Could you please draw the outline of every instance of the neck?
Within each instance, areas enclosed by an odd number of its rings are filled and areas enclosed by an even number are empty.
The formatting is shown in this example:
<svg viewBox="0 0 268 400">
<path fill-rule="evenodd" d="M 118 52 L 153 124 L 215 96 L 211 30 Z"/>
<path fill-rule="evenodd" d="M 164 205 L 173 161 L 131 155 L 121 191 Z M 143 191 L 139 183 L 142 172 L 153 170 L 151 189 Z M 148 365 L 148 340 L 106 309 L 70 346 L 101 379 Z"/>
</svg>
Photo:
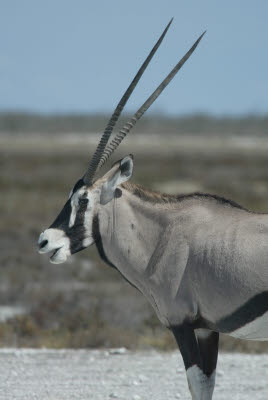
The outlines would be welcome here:
<svg viewBox="0 0 268 400">
<path fill-rule="evenodd" d="M 94 234 L 97 247 L 101 256 L 105 262 L 117 268 L 126 279 L 143 292 L 144 292 L 143 284 L 146 273 L 146 269 L 159 240 L 162 232 L 162 228 L 167 224 L 166 213 L 166 208 L 162 207 L 160 200 L 156 210 L 154 202 L 150 200 L 149 192 L 144 192 L 148 198 L 146 199 L 141 196 L 141 190 L 138 186 L 129 184 L 121 186 L 113 200 L 106 205 L 100 207 L 98 214 L 95 218 L 94 223 Z"/>
</svg>

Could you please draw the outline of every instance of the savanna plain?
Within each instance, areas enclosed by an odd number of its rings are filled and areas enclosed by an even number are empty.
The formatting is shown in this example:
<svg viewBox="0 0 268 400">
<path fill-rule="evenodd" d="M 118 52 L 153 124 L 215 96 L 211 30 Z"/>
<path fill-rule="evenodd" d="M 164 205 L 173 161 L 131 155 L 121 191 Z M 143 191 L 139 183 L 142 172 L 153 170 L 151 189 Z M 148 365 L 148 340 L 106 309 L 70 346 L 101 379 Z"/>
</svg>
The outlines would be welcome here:
<svg viewBox="0 0 268 400">
<path fill-rule="evenodd" d="M 63 206 L 74 183 L 81 177 L 87 166 L 105 124 L 105 116 L 48 118 L 9 114 L 0 116 L 0 306 L 0 347 L 5 348 L 104 349 L 91 355 L 98 369 L 98 360 L 107 357 L 111 353 L 107 349 L 121 347 L 143 353 L 131 353 L 130 362 L 139 362 L 135 357 L 143 358 L 146 350 L 149 358 L 154 354 L 156 362 L 162 358 L 167 363 L 167 356 L 154 351 L 171 351 L 176 348 L 175 341 L 169 332 L 161 326 L 147 301 L 115 271 L 101 261 L 94 246 L 71 257 L 65 265 L 51 265 L 47 256 L 39 256 L 36 244 L 40 231 L 49 226 Z M 259 117 L 252 117 L 232 119 L 195 116 L 182 119 L 148 118 L 122 144 L 111 161 L 115 161 L 130 153 L 134 154 L 134 174 L 131 181 L 162 192 L 183 194 L 198 191 L 213 193 L 229 198 L 254 211 L 268 213 L 268 119 Z M 235 352 L 258 353 L 263 355 L 245 356 L 242 365 L 258 364 L 256 357 L 261 357 L 264 370 L 259 394 L 265 396 L 265 379 L 267 384 L 268 342 L 253 342 L 241 341 L 221 336 L 221 351 Z M 61 358 L 68 357 L 75 360 L 85 354 L 80 349 L 76 356 L 72 353 L 59 353 Z M 0 358 L 8 360 L 8 353 L 0 349 Z M 17 357 L 31 357 L 31 353 L 20 353 L 18 349 Z M 229 355 L 224 355 L 230 364 L 238 362 Z M 126 355 L 119 354 L 115 360 L 123 360 Z M 112 386 L 107 393 L 107 398 L 114 393 Z M 255 397 L 259 399 L 267 399 L 268 391 L 266 386 L 266 397 Z M 173 361 L 174 353 L 167 353 Z M 143 379 L 132 377 L 135 382 Z"/>
</svg>

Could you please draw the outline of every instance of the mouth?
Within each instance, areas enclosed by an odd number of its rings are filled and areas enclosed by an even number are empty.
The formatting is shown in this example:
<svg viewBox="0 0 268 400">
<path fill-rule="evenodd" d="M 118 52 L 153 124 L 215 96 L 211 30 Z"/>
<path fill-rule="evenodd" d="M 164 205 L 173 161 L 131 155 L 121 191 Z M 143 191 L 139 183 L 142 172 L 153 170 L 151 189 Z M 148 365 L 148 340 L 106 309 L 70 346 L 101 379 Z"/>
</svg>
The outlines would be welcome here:
<svg viewBox="0 0 268 400">
<path fill-rule="evenodd" d="M 67 255 L 62 246 L 54 250 L 54 251 L 50 258 L 50 262 L 54 264 L 58 264 L 62 263 L 66 261 L 68 255 Z"/>
<path fill-rule="evenodd" d="M 53 259 L 56 258 L 57 254 L 62 247 L 58 247 L 60 248 L 55 249 L 50 258 L 50 262 L 51 261 L 55 260 Z"/>
</svg>

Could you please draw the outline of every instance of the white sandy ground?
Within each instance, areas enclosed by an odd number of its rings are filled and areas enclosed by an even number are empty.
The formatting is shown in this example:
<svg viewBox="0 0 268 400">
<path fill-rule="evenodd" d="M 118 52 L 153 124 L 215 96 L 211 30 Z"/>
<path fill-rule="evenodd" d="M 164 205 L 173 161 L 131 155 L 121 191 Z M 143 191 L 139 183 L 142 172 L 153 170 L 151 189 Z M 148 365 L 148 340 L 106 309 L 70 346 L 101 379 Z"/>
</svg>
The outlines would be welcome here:
<svg viewBox="0 0 268 400">
<path fill-rule="evenodd" d="M 124 349 L 112 350 L 57 350 L 7 349 L 0 349 L 0 400 L 7 400 L 97 400 L 115 399 L 134 400 L 151 400 L 190 399 L 183 364 L 179 352 L 161 353 L 153 351 L 149 352 L 129 352 Z M 213 400 L 268 400 L 268 355 L 247 355 L 234 353 L 236 354 L 220 354 L 218 366 L 217 381 Z"/>
</svg>

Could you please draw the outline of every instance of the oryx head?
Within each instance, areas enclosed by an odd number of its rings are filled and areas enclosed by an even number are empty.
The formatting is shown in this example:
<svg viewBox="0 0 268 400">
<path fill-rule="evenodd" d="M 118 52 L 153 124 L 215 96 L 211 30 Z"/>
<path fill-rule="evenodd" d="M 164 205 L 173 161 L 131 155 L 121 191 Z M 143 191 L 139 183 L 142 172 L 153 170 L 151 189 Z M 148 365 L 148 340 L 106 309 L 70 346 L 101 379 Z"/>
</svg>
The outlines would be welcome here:
<svg viewBox="0 0 268 400">
<path fill-rule="evenodd" d="M 97 171 L 101 168 L 131 129 L 160 94 L 173 78 L 198 45 L 204 33 L 198 39 L 195 43 L 130 120 L 109 143 L 108 143 L 114 127 L 127 101 L 163 39 L 172 21 L 171 20 L 136 75 L 121 99 L 108 123 L 95 152 L 90 162 L 87 172 L 74 186 L 67 201 L 62 210 L 50 227 L 42 232 L 38 241 L 39 253 L 53 252 L 50 261 L 54 263 L 61 263 L 66 261 L 67 257 L 85 248 L 94 243 L 93 226 L 93 222 L 94 216 L 98 213 L 99 207 L 103 207 L 113 199 L 115 195 L 117 186 L 129 179 L 131 177 L 133 168 L 133 156 L 128 156 L 114 164 L 112 168 L 102 177 L 98 179 L 94 178 Z"/>
<path fill-rule="evenodd" d="M 98 212 L 99 207 L 103 206 L 110 202 L 114 197 L 117 186 L 129 179 L 132 175 L 133 165 L 132 156 L 128 156 L 118 162 L 101 178 L 97 180 L 92 184 L 85 183 L 85 177 L 77 182 L 71 192 L 70 196 L 59 215 L 50 227 L 40 234 L 38 243 L 39 245 L 39 253 L 54 252 L 49 260 L 53 263 L 61 263 L 65 261 L 69 255 L 73 254 L 89 246 L 94 243 L 93 228 L 93 218 Z"/>
</svg>

